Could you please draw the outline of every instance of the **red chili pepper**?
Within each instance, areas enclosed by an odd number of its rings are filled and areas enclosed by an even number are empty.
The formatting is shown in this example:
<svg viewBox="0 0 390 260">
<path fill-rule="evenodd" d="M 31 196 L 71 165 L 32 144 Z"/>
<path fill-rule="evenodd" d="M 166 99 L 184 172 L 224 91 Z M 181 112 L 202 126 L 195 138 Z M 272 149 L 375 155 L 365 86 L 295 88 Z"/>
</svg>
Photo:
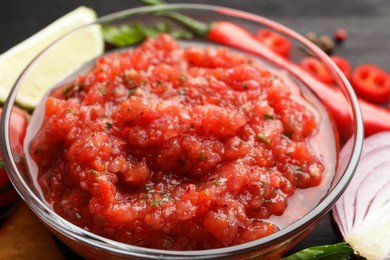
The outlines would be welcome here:
<svg viewBox="0 0 390 260">
<path fill-rule="evenodd" d="M 268 47 L 274 52 L 285 58 L 289 58 L 290 53 L 292 46 L 291 41 L 288 39 L 277 33 L 267 29 L 261 29 L 259 30 L 258 30 L 255 36 L 256 39 L 267 46 Z"/>
<path fill-rule="evenodd" d="M 330 84 L 334 82 L 334 78 L 329 70 L 322 62 L 317 59 L 313 57 L 304 57 L 301 62 L 301 66 L 304 70 L 308 72 L 314 77 L 326 84 Z"/>
<path fill-rule="evenodd" d="M 345 99 L 341 91 L 335 88 L 331 88 L 313 77 L 296 64 L 272 52 L 263 44 L 255 39 L 253 35 L 243 28 L 233 23 L 226 21 L 219 21 L 212 23 L 209 27 L 205 24 L 199 27 L 200 22 L 187 17 L 183 21 L 179 19 L 184 16 L 180 14 L 174 18 L 171 11 L 168 15 L 172 18 L 181 22 L 190 28 L 195 27 L 190 23 L 195 22 L 197 25 L 194 31 L 199 35 L 204 37 L 211 41 L 235 48 L 255 54 L 279 67 L 284 69 L 300 80 L 317 94 L 332 116 L 340 132 L 341 137 L 350 136 L 351 133 L 347 126 L 350 120 L 350 107 L 346 104 Z M 390 130 L 390 112 L 384 108 L 370 103 L 362 99 L 359 99 L 360 106 L 362 111 L 366 136 L 382 131 Z M 165 2 L 158 0 L 152 0 L 153 4 L 161 4 Z M 146 3 L 148 0 L 140 0 Z M 203 30 L 198 30 L 200 27 Z M 208 28 L 205 30 L 202 28 Z"/>
<path fill-rule="evenodd" d="M 350 79 L 352 71 L 351 66 L 347 59 L 344 58 L 340 56 L 333 56 L 333 55 L 329 57 L 333 60 L 333 61 L 340 69 L 343 72 L 347 79 Z"/>
<path fill-rule="evenodd" d="M 335 82 L 335 80 L 332 74 L 329 70 L 321 61 L 316 58 L 312 57 L 306 57 L 302 59 L 301 63 L 301 67 L 308 72 L 313 76 L 322 82 L 326 84 L 331 84 Z M 349 80 L 351 76 L 351 68 L 350 64 L 346 59 L 339 56 L 330 56 L 330 57 L 340 69 Z"/>
<path fill-rule="evenodd" d="M 360 97 L 364 98 L 369 101 L 377 104 L 388 102 L 390 98 L 390 75 L 383 70 L 376 66 L 368 64 L 364 64 L 357 67 L 353 73 L 352 78 L 352 84 L 356 92 Z"/>
</svg>

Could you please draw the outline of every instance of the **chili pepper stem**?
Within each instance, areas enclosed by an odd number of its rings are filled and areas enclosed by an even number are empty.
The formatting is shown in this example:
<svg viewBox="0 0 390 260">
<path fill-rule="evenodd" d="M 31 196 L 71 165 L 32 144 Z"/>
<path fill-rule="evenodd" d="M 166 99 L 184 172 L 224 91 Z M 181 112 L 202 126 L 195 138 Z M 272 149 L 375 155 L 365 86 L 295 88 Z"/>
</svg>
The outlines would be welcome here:
<svg viewBox="0 0 390 260">
<path fill-rule="evenodd" d="M 166 2 L 159 0 L 141 0 L 139 1 L 147 5 L 157 5 L 166 4 Z"/>
<path fill-rule="evenodd" d="M 187 16 L 179 13 L 173 12 L 164 11 L 160 14 L 162 14 L 181 23 L 193 32 L 198 36 L 203 37 L 207 37 L 209 31 L 212 26 L 208 24 L 198 21 Z M 166 2 L 159 0 L 138 0 L 141 2 L 148 5 L 161 5 L 166 4 Z"/>
</svg>

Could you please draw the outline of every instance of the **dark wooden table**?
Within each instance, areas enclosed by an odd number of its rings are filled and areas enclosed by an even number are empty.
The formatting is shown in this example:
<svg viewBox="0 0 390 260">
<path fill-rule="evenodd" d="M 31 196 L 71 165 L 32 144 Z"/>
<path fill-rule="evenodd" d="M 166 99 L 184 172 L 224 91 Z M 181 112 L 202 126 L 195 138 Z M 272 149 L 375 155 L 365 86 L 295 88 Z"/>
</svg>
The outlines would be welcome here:
<svg viewBox="0 0 390 260">
<path fill-rule="evenodd" d="M 332 35 L 337 28 L 345 28 L 348 32 L 348 40 L 337 50 L 336 54 L 347 57 L 353 66 L 363 63 L 373 63 L 390 72 L 390 0 L 384 0 L 270 0 L 234 0 L 230 1 L 216 0 L 200 0 L 186 1 L 168 0 L 171 4 L 180 2 L 210 4 L 226 6 L 251 12 L 271 18 L 303 34 L 311 31 L 320 34 L 327 34 Z M 0 5 L 0 54 L 44 27 L 56 19 L 81 5 L 86 5 L 96 10 L 99 16 L 141 5 L 135 0 L 89 0 L 85 1 L 77 0 L 36 0 L 32 1 L 22 0 L 13 0 L 7 1 L 1 0 Z M 339 242 L 340 238 L 331 223 L 331 218 L 328 214 L 323 221 L 299 244 L 293 249 L 296 250 L 312 246 Z M 65 249 L 65 254 L 70 258 L 75 259 L 73 253 Z"/>
</svg>

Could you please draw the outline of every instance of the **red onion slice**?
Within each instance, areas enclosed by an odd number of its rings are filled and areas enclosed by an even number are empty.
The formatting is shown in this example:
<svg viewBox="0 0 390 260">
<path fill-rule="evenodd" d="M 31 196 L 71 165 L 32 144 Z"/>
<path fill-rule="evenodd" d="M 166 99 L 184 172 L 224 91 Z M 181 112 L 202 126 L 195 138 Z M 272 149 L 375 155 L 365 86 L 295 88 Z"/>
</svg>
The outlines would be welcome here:
<svg viewBox="0 0 390 260">
<path fill-rule="evenodd" d="M 374 198 L 383 196 L 383 193 L 378 192 L 390 182 L 390 161 L 386 161 L 388 162 L 376 166 L 371 169 L 371 171 L 367 172 L 366 176 L 361 183 L 356 194 L 354 209 L 355 214 L 354 219 L 352 230 L 360 225 L 363 221 Z M 387 155 L 389 156 L 390 149 L 387 149 Z"/>
<path fill-rule="evenodd" d="M 365 139 L 361 159 L 354 176 L 350 184 L 340 199 L 336 203 L 333 209 L 333 216 L 346 242 L 350 244 L 360 255 L 369 259 L 389 259 L 390 255 L 390 131 L 373 135 Z M 342 166 L 346 164 L 348 151 L 341 151 L 339 158 L 341 159 L 340 164 Z"/>
<path fill-rule="evenodd" d="M 359 187 L 369 171 L 376 165 L 384 163 L 390 159 L 390 134 L 385 134 L 381 133 L 381 134 L 371 136 L 365 140 L 360 162 L 359 165 L 351 182 L 341 198 L 336 204 L 340 208 L 339 212 L 341 220 L 346 224 L 344 227 L 345 232 L 351 231 L 353 223 L 353 219 L 349 218 L 350 214 L 355 211 L 355 201 L 356 191 Z M 340 210 L 342 206 L 343 210 Z"/>
<path fill-rule="evenodd" d="M 346 226 L 345 222 L 344 222 L 345 220 L 340 218 L 338 207 L 333 207 L 332 211 L 333 215 L 333 217 L 338 226 L 341 233 L 343 237 L 347 234 L 344 227 Z"/>
<path fill-rule="evenodd" d="M 385 163 L 388 159 L 388 153 L 390 150 L 390 146 L 386 148 L 379 149 L 382 153 L 377 152 L 379 151 L 374 150 L 366 154 L 361 158 L 360 163 L 350 184 L 343 195 L 341 199 L 336 204 L 336 205 L 340 203 L 343 207 L 343 211 L 340 211 L 340 218 L 344 217 L 344 222 L 346 223 L 345 230 L 347 232 L 351 231 L 353 224 L 353 218 L 350 218 L 351 213 L 355 212 L 355 207 L 357 191 L 360 187 L 363 181 L 371 170 L 375 165 Z"/>
<path fill-rule="evenodd" d="M 372 213 L 372 212 L 377 210 L 380 208 L 385 206 L 390 203 L 390 191 L 389 193 L 390 187 L 390 183 L 385 184 L 379 192 L 380 193 L 384 193 L 380 196 L 375 196 L 371 203 L 367 212 L 367 215 Z"/>
</svg>

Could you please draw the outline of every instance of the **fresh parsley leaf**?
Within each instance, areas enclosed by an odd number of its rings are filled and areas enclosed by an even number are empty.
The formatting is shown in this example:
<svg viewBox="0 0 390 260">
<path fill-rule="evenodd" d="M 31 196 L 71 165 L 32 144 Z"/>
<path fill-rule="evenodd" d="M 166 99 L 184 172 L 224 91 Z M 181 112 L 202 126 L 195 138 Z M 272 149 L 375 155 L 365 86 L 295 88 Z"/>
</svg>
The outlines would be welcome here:
<svg viewBox="0 0 390 260">
<path fill-rule="evenodd" d="M 106 122 L 106 127 L 109 131 L 110 130 L 113 128 L 113 124 L 109 122 Z"/>
<path fill-rule="evenodd" d="M 203 161 L 207 159 L 207 158 L 204 151 L 201 151 L 199 155 L 197 160 L 199 161 Z"/>
<path fill-rule="evenodd" d="M 310 260 L 314 259 L 329 260 L 348 260 L 350 256 L 354 251 L 350 246 L 345 243 L 338 243 L 336 244 L 328 245 L 311 247 L 300 251 L 292 255 L 283 258 L 283 260 Z"/>
<path fill-rule="evenodd" d="M 256 134 L 256 139 L 266 144 L 270 144 L 271 140 L 263 135 L 262 134 L 258 134 L 257 136 Z"/>
<path fill-rule="evenodd" d="M 90 173 L 97 175 L 100 175 L 101 173 L 101 172 L 91 169 L 90 168 Z"/>
<path fill-rule="evenodd" d="M 163 198 L 156 200 L 151 203 L 151 206 L 155 206 L 160 204 L 163 203 L 168 202 L 169 200 L 169 195 L 166 193 L 164 193 Z"/>
<path fill-rule="evenodd" d="M 267 114 L 263 114 L 264 119 L 267 120 L 274 120 L 274 116 L 272 115 Z"/>
<path fill-rule="evenodd" d="M 105 41 L 111 44 L 119 47 L 123 47 L 139 43 L 149 37 L 153 37 L 159 34 L 163 33 L 167 33 L 171 34 L 174 38 L 181 39 L 189 39 L 193 37 L 192 33 L 188 31 L 182 30 L 172 30 L 171 24 L 166 21 L 155 24 L 155 25 L 150 27 L 146 27 L 143 23 L 139 22 L 135 22 L 116 26 L 112 25 L 107 25 L 102 28 L 103 36 Z"/>
<path fill-rule="evenodd" d="M 102 29 L 104 40 L 109 43 L 110 43 L 119 47 L 123 47 L 134 44 L 140 42 L 145 39 L 145 35 L 141 32 L 138 29 L 136 24 L 125 24 L 127 25 L 114 26 L 110 25 L 108 26 L 104 26 Z"/>
<path fill-rule="evenodd" d="M 177 39 L 189 39 L 193 38 L 193 34 L 191 32 L 183 30 L 176 30 L 171 32 L 171 36 Z"/>
</svg>

